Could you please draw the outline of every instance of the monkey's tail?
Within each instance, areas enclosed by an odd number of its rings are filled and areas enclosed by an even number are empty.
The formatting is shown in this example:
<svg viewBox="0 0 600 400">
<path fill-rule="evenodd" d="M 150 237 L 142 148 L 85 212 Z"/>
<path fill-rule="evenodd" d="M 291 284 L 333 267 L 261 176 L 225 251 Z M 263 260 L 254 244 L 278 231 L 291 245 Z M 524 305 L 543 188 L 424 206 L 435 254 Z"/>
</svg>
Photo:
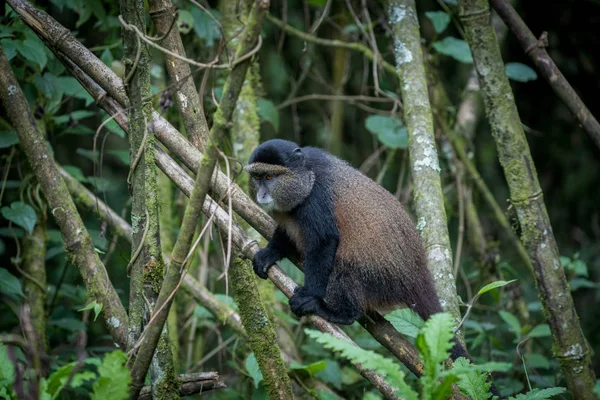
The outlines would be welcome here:
<svg viewBox="0 0 600 400">
<path fill-rule="evenodd" d="M 474 364 L 474 362 L 470 355 L 464 346 L 454 338 L 453 340 L 455 344 L 451 350 L 451 357 L 453 361 L 458 358 L 463 357 L 467 359 L 470 363 Z M 493 382 L 491 382 L 490 392 L 499 399 L 503 399 L 502 398 L 501 394 L 495 386 Z M 491 374 L 487 378 L 488 381 L 491 381 Z"/>
</svg>

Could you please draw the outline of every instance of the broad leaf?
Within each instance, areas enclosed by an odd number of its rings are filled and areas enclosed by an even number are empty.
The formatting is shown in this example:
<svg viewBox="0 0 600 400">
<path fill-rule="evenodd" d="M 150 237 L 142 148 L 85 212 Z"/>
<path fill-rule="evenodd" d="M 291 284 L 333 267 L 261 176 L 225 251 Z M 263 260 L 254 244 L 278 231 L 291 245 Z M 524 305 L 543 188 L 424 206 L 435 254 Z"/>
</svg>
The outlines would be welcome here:
<svg viewBox="0 0 600 400">
<path fill-rule="evenodd" d="M 408 308 L 402 308 L 394 311 L 384 316 L 394 327 L 397 331 L 403 334 L 411 337 L 416 338 L 419 332 L 424 325 L 424 322 L 420 316 L 412 310 Z"/>
<path fill-rule="evenodd" d="M 518 319 L 512 314 L 508 312 L 504 311 L 500 311 L 499 314 L 502 319 L 506 322 L 512 332 L 516 334 L 517 337 L 521 337 L 521 334 L 522 328 Z"/>
<path fill-rule="evenodd" d="M 425 12 L 426 17 L 431 21 L 434 27 L 436 33 L 440 34 L 445 31 L 450 21 L 450 15 L 445 12 L 441 11 L 433 11 L 429 12 Z"/>
<path fill-rule="evenodd" d="M 34 227 L 36 223 L 36 214 L 34 209 L 30 206 L 26 204 L 19 201 L 20 202 L 14 202 L 8 207 L 2 207 L 1 212 L 2 216 L 8 220 L 25 229 L 27 232 L 32 233 Z"/>
<path fill-rule="evenodd" d="M 402 120 L 386 116 L 372 115 L 365 119 L 365 125 L 366 129 L 373 134 L 377 135 L 378 140 L 384 145 L 392 149 L 405 148 L 408 146 L 408 136 Z"/>
<path fill-rule="evenodd" d="M 491 383 L 486 382 L 486 375 L 481 373 L 474 369 L 470 369 L 470 363 L 466 358 L 461 357 L 454 361 L 454 367 L 452 371 L 457 371 L 458 380 L 458 385 L 462 392 L 474 400 L 487 400 L 491 395 L 489 390 Z"/>
<path fill-rule="evenodd" d="M 255 388 L 258 388 L 259 384 L 263 379 L 263 376 L 255 356 L 254 351 L 246 358 L 245 365 L 246 370 L 253 380 L 254 382 Z"/>
<path fill-rule="evenodd" d="M 551 399 L 552 397 L 566 392 L 566 389 L 561 387 L 553 387 L 555 388 L 539 389 L 534 389 L 527 393 L 523 394 L 519 394 L 510 399 L 521 400 L 538 400 Z"/>
<path fill-rule="evenodd" d="M 527 336 L 532 337 L 547 337 L 551 336 L 551 333 L 550 328 L 548 324 L 542 324 L 535 326 L 527 335 Z"/>
<path fill-rule="evenodd" d="M 486 285 L 479 290 L 477 294 L 479 296 L 496 288 L 501 287 L 516 281 L 516 279 L 508 281 L 506 281 L 502 280 L 493 282 L 489 284 Z"/>
<path fill-rule="evenodd" d="M 472 55 L 468 44 L 464 40 L 453 37 L 445 37 L 443 40 L 434 42 L 433 46 L 439 53 L 447 55 L 452 57 L 457 61 L 469 64 L 474 62 L 473 61 Z"/>
<path fill-rule="evenodd" d="M 0 268 L 0 293 L 5 295 L 12 299 L 16 300 L 24 297 L 20 280 L 9 272 L 9 271 L 3 268 Z"/>
<path fill-rule="evenodd" d="M 0 148 L 7 148 L 15 144 L 19 143 L 19 138 L 15 131 L 0 131 Z"/>
<path fill-rule="evenodd" d="M 506 63 L 505 68 L 506 75 L 512 80 L 520 82 L 526 82 L 538 79 L 537 73 L 533 69 L 526 65 L 521 63 Z"/>
<path fill-rule="evenodd" d="M 266 99 L 260 98 L 262 99 L 258 99 L 258 113 L 261 118 L 265 121 L 269 121 L 277 132 L 279 128 L 279 113 L 276 107 L 272 101 Z"/>
</svg>

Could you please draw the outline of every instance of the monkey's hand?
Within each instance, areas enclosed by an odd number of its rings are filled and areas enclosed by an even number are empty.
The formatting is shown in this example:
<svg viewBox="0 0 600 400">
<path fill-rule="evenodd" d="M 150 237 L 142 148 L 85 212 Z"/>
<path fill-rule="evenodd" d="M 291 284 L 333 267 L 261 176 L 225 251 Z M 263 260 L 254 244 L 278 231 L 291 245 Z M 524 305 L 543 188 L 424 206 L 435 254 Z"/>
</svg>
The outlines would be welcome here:
<svg viewBox="0 0 600 400">
<path fill-rule="evenodd" d="M 263 279 L 267 279 L 267 273 L 269 269 L 275 262 L 279 261 L 280 258 L 278 254 L 272 250 L 268 248 L 263 248 L 257 252 L 253 260 L 253 267 L 254 271 L 259 277 Z"/>
<path fill-rule="evenodd" d="M 294 291 L 294 295 L 290 298 L 289 303 L 291 311 L 297 316 L 300 317 L 309 314 L 316 314 L 319 308 L 322 301 L 320 297 L 316 296 L 312 293 L 305 287 L 299 287 Z"/>
</svg>

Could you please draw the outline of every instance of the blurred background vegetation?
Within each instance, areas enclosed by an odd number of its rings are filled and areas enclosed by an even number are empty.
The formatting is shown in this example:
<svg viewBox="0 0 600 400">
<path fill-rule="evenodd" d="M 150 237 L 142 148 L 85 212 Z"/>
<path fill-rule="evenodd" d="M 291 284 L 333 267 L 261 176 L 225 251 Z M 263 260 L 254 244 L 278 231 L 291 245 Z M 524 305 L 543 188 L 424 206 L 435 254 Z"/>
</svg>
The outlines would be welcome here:
<svg viewBox="0 0 600 400">
<path fill-rule="evenodd" d="M 262 30 L 263 43 L 253 70 L 261 142 L 275 137 L 326 148 L 377 180 L 412 208 L 412 189 L 396 76 L 378 67 L 378 86 L 374 84 L 373 63 L 358 52 L 307 42 L 267 21 Z M 600 312 L 596 305 L 600 300 L 600 152 L 542 77 L 538 78 L 529 59 L 509 31 L 502 42 L 502 50 L 520 114 L 544 192 L 544 197 L 584 332 L 596 354 L 600 353 Z M 58 163 L 128 220 L 129 193 L 126 181 L 130 159 L 127 135 L 112 121 L 98 138 L 98 151 L 93 152 L 94 133 L 106 116 L 30 29 L 7 7 L 0 21 L 0 41 Z M 531 385 L 542 388 L 561 384 L 560 372 L 551 350 L 551 341 L 532 278 L 475 187 L 471 191 L 488 244 L 482 261 L 466 238 L 460 262 L 465 275 L 456 281 L 459 294 L 466 303 L 469 290 L 476 291 L 493 278 L 519 281 L 482 299 L 463 328 L 469 348 L 476 359 L 511 362 L 514 367 L 495 381 L 504 394 L 515 394 Z M 39 192 L 4 113 L 0 110 L 0 163 L 2 182 L 0 233 L 0 339 L 20 332 L 19 305 L 23 300 L 22 283 L 23 238 L 26 234 L 5 209 L 19 200 L 37 210 L 38 224 L 47 224 L 46 248 L 48 368 L 53 370 L 76 358 L 74 343 L 80 332 L 87 332 L 87 354 L 96 357 L 114 349 L 113 341 L 99 322 L 81 318 L 87 295 L 78 271 L 67 259 L 61 238 L 48 209 L 43 210 Z M 536 0 L 516 2 L 515 7 L 534 33 L 548 32 L 548 52 L 594 115 L 600 116 L 598 34 L 600 30 L 600 2 L 589 0 L 554 2 Z M 177 298 L 180 371 L 218 370 L 229 387 L 204 396 L 222 398 L 263 398 L 265 394 L 248 349 L 234 333 L 184 291 Z M 384 60 L 395 63 L 385 7 L 381 2 L 333 1 L 327 16 L 318 22 L 327 4 L 325 0 L 273 0 L 269 14 L 305 33 L 317 26 L 314 37 L 364 43 L 371 48 L 373 37 Z M 474 66 L 460 34 L 456 2 L 423 0 L 417 3 L 426 62 L 431 73 L 445 88 L 451 103 L 438 113 L 453 116 L 466 95 L 465 86 Z M 286 298 L 269 283 L 260 287 L 269 304 L 274 305 L 274 318 L 290 340 L 284 347 L 306 365 L 325 360 L 325 368 L 316 373 L 300 364 L 290 370 L 297 382 L 323 383 L 343 398 L 376 398 L 372 388 L 354 370 L 301 332 L 299 321 L 290 314 Z M 67 28 L 121 77 L 123 73 L 119 2 L 94 0 L 54 0 L 34 2 Z M 199 1 L 212 13 L 212 18 L 190 1 L 174 1 L 180 11 L 177 23 L 189 59 L 210 61 L 223 49 L 222 29 L 216 24 L 236 1 Z M 510 221 L 515 221 L 507 201 L 508 191 L 482 107 L 468 148 L 470 156 Z M 128 302 L 127 264 L 131 254 L 130 243 L 117 237 L 91 212 L 81 213 L 125 307 Z M 223 275 L 223 247 L 215 231 L 200 247 L 191 274 L 234 309 Z M 454 165 L 445 132 L 436 132 L 448 224 L 454 249 L 459 238 L 459 213 Z M 155 106 L 179 131 L 185 131 L 172 99 L 162 53 L 152 48 L 151 78 Z M 224 71 L 211 71 L 202 97 L 209 126 L 226 76 Z M 240 184 L 245 184 L 241 170 L 251 149 L 232 134 L 226 141 L 226 152 L 240 157 L 235 168 Z M 356 325 L 346 329 L 361 347 L 386 353 L 377 342 Z M 174 217 L 170 235 L 176 235 L 186 199 L 173 188 L 171 208 Z M 63 390 L 61 397 L 76 398 L 85 388 Z M 299 282 L 302 274 L 290 267 L 285 269 Z M 197 87 L 201 88 L 202 71 L 194 75 Z M 600 359 L 595 357 L 594 370 L 600 372 Z M 156 35 L 148 17 L 149 36 Z M 465 185 L 472 186 L 467 175 Z"/>
</svg>

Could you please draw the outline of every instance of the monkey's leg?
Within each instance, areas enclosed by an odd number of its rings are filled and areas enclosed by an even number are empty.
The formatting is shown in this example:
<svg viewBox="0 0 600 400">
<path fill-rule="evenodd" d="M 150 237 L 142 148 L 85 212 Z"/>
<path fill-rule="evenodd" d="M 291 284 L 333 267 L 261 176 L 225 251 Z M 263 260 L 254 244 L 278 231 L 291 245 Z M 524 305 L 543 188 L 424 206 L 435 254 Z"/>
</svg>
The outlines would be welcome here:
<svg viewBox="0 0 600 400">
<path fill-rule="evenodd" d="M 338 324 L 349 325 L 362 316 L 362 312 L 357 298 L 352 289 L 352 283 L 345 279 L 334 273 L 331 277 L 327 290 L 325 301 L 319 304 L 315 313 L 330 322 Z"/>
</svg>

